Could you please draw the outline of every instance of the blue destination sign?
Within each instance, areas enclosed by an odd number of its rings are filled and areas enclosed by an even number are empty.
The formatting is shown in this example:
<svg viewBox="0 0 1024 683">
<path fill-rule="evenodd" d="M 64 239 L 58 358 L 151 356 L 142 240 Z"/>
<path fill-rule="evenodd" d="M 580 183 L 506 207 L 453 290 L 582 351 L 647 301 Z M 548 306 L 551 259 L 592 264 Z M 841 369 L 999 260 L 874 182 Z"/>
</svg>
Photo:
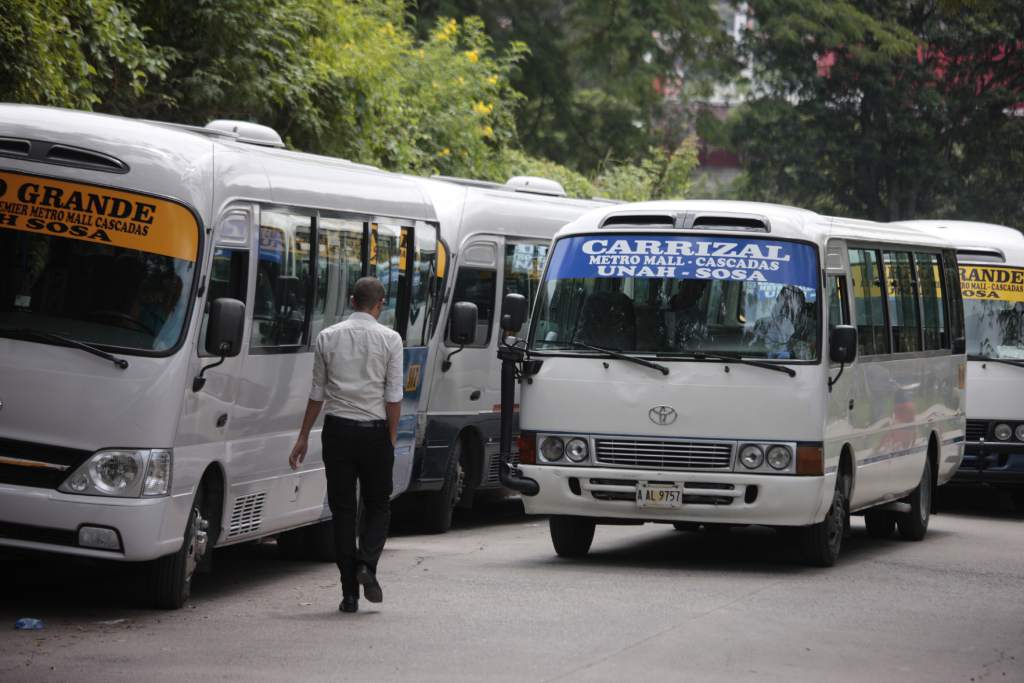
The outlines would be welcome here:
<svg viewBox="0 0 1024 683">
<path fill-rule="evenodd" d="M 808 245 L 788 242 L 741 238 L 677 236 L 600 236 L 589 235 L 563 239 L 558 242 L 551 259 L 548 279 L 596 278 L 661 278 L 746 281 L 762 283 L 790 284 L 814 289 L 818 282 L 816 250 Z"/>
</svg>

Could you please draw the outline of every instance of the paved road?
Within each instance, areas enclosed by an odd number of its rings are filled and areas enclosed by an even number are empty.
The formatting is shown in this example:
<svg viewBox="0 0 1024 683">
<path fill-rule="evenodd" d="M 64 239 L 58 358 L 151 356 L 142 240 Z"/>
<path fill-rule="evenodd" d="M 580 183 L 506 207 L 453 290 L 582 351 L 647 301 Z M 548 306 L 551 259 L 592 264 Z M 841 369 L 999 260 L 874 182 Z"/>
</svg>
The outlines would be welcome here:
<svg viewBox="0 0 1024 683">
<path fill-rule="evenodd" d="M 1024 681 L 1024 514 L 1001 509 L 987 496 L 962 496 L 936 518 L 924 543 L 868 539 L 858 518 L 838 567 L 824 571 L 799 566 L 772 531 L 739 529 L 723 537 L 675 531 L 666 526 L 600 527 L 591 557 L 579 562 L 554 558 L 543 521 L 520 517 L 517 501 L 486 507 L 443 536 L 399 535 L 388 544 L 381 575 L 386 600 L 379 608 L 363 601 L 359 615 L 337 613 L 338 591 L 334 566 L 280 561 L 271 542 L 218 552 L 216 573 L 198 585 L 190 605 L 174 613 L 136 608 L 132 576 L 119 568 L 6 554 L 0 560 L 0 681 L 230 680 L 470 680 L 821 681 Z M 10 627 L 19 615 L 44 618 L 44 631 L 15 631 Z"/>
</svg>

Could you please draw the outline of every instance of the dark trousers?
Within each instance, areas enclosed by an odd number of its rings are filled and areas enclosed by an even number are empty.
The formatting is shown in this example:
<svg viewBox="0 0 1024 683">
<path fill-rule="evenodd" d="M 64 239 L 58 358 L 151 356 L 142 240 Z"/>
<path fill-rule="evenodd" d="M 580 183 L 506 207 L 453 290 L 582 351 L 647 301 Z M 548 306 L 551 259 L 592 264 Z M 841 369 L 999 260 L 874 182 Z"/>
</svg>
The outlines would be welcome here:
<svg viewBox="0 0 1024 683">
<path fill-rule="evenodd" d="M 328 501 L 333 517 L 336 555 L 344 595 L 358 596 L 358 585 L 355 577 L 359 565 L 364 565 L 374 572 L 385 543 L 389 527 L 394 451 L 386 425 L 382 422 L 372 426 L 357 426 L 328 414 L 322 433 L 323 457 L 326 472 Z M 357 548 L 357 521 L 359 504 L 356 487 L 357 480 L 363 505 L 362 518 L 358 520 L 359 543 Z"/>
</svg>

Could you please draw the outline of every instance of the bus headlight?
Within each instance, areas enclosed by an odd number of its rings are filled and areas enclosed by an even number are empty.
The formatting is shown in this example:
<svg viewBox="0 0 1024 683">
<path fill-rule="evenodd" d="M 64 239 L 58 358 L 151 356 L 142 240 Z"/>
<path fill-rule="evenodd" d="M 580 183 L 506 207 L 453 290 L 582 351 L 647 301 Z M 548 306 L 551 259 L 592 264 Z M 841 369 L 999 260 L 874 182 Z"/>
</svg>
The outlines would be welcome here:
<svg viewBox="0 0 1024 683">
<path fill-rule="evenodd" d="M 1017 441 L 1024 442 L 1024 423 L 1017 425 L 1014 431 L 1015 436 Z"/>
<path fill-rule="evenodd" d="M 764 460 L 764 454 L 760 446 L 753 444 L 746 444 L 741 447 L 739 454 L 739 460 L 747 469 L 755 469 L 761 466 Z"/>
<path fill-rule="evenodd" d="M 547 461 L 552 462 L 560 460 L 563 456 L 565 448 L 564 442 L 561 438 L 554 436 L 548 436 L 543 439 L 540 449 L 542 455 Z"/>
<path fill-rule="evenodd" d="M 569 460 L 575 463 L 580 463 L 586 460 L 589 455 L 589 450 L 586 440 L 579 438 L 573 438 L 568 441 L 565 447 L 565 453 Z"/>
<path fill-rule="evenodd" d="M 167 495 L 170 490 L 173 458 L 172 451 L 167 449 L 114 449 L 98 451 L 81 465 L 59 486 L 58 490 L 67 493 L 121 497 L 147 497 Z"/>
<path fill-rule="evenodd" d="M 783 470 L 789 467 L 792 460 L 792 454 L 788 447 L 780 445 L 776 445 L 769 448 L 767 452 L 766 459 L 770 467 L 776 470 Z"/>
<path fill-rule="evenodd" d="M 1000 423 L 995 425 L 993 432 L 996 439 L 1002 441 L 1006 441 L 1010 439 L 1013 434 L 1013 431 L 1009 425 L 1005 423 Z"/>
</svg>

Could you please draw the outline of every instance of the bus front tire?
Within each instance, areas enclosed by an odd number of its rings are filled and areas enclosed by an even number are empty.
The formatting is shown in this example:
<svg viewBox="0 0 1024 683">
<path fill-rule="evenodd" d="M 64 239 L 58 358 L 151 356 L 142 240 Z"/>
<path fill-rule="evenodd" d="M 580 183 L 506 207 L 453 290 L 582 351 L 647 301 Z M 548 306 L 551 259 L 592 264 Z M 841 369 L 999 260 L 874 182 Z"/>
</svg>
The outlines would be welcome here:
<svg viewBox="0 0 1024 683">
<path fill-rule="evenodd" d="M 578 558 L 586 556 L 591 546 L 595 532 L 596 524 L 588 518 L 567 516 L 552 516 L 549 521 L 549 526 L 552 543 L 556 554 L 561 557 L 572 558 Z"/>
<path fill-rule="evenodd" d="M 842 474 L 838 479 L 832 502 L 824 520 L 819 523 L 800 528 L 799 539 L 802 557 L 806 563 L 814 566 L 829 567 L 834 565 L 839 555 L 848 519 L 848 478 Z"/>
<path fill-rule="evenodd" d="M 929 523 L 932 498 L 932 481 L 930 460 L 926 458 L 921 479 L 918 485 L 908 498 L 911 509 L 908 513 L 897 515 L 896 522 L 900 535 L 904 540 L 919 541 L 925 537 Z"/>
<path fill-rule="evenodd" d="M 890 538 L 895 530 L 896 522 L 895 516 L 892 513 L 880 510 L 870 510 L 864 513 L 865 526 L 869 536 L 878 539 L 885 539 Z"/>
<path fill-rule="evenodd" d="M 153 605 L 161 609 L 180 609 L 191 595 L 192 580 L 201 561 L 208 550 L 208 540 L 209 512 L 206 508 L 202 485 L 200 484 L 189 515 L 181 548 L 177 552 L 155 560 L 152 566 Z"/>
</svg>

